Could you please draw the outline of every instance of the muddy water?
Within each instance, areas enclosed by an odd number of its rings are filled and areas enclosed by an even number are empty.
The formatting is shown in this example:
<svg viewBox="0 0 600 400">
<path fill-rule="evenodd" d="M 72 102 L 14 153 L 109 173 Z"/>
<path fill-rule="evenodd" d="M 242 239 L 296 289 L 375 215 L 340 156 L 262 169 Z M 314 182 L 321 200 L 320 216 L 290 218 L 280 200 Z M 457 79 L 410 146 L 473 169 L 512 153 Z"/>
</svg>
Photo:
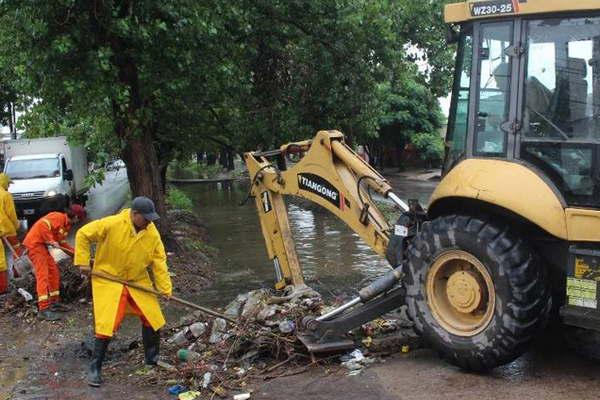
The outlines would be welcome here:
<svg viewBox="0 0 600 400">
<path fill-rule="evenodd" d="M 180 186 L 193 200 L 196 211 L 206 224 L 211 238 L 211 244 L 219 250 L 220 258 L 216 266 L 217 274 L 215 285 L 205 291 L 197 300 L 215 306 L 225 305 L 239 293 L 262 287 L 271 287 L 274 281 L 274 270 L 271 262 L 267 257 L 265 246 L 253 200 L 242 206 L 238 204 L 247 196 L 248 184 L 243 182 Z M 296 244 L 296 248 L 307 284 L 330 298 L 349 293 L 390 269 L 388 263 L 376 254 L 354 233 L 342 222 L 324 209 L 302 203 L 290 198 L 287 203 L 290 223 Z M 404 198 L 418 198 L 424 204 L 435 187 L 435 182 L 414 181 L 402 178 L 391 178 L 398 194 Z"/>
</svg>

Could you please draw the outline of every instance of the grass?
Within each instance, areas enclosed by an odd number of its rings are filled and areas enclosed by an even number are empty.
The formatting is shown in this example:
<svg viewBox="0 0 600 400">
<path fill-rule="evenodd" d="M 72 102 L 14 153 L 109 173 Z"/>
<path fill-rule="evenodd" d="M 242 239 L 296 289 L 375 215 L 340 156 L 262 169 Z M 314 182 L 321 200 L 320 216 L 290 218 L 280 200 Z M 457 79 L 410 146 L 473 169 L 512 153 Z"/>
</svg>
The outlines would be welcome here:
<svg viewBox="0 0 600 400">
<path fill-rule="evenodd" d="M 182 191 L 176 188 L 172 187 L 168 189 L 167 198 L 166 200 L 168 205 L 173 209 L 177 209 L 191 211 L 193 208 L 193 203 L 189 196 Z"/>
</svg>

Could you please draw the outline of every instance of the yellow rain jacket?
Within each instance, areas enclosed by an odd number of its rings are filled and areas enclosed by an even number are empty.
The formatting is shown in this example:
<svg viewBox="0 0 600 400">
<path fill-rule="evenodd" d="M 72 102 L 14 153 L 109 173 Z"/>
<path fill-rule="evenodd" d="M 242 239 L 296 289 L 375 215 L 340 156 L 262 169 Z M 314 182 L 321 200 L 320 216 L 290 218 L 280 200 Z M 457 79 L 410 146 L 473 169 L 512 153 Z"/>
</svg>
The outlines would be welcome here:
<svg viewBox="0 0 600 400">
<path fill-rule="evenodd" d="M 137 233 L 131 221 L 130 210 L 126 209 L 118 214 L 94 221 L 80 228 L 76 236 L 76 247 L 74 264 L 87 266 L 90 262 L 90 244 L 97 243 L 93 270 L 110 274 L 122 279 L 152 288 L 152 283 L 147 268 L 152 270 L 156 289 L 163 294 L 171 296 L 172 286 L 166 262 L 165 250 L 158 231 L 152 222 L 145 229 Z M 123 287 L 121 284 L 92 276 L 92 292 L 96 334 L 112 337 L 114 324 Z M 129 293 L 154 330 L 161 328 L 166 322 L 161 310 L 156 296 L 130 287 Z"/>
<path fill-rule="evenodd" d="M 15 236 L 19 225 L 16 213 L 14 202 L 12 196 L 8 191 L 8 187 L 10 179 L 7 175 L 2 173 L 0 176 L 0 237 L 9 236 Z M 7 266 L 6 259 L 4 256 L 4 244 L 3 240 L 0 240 L 0 272 L 7 271 Z"/>
</svg>

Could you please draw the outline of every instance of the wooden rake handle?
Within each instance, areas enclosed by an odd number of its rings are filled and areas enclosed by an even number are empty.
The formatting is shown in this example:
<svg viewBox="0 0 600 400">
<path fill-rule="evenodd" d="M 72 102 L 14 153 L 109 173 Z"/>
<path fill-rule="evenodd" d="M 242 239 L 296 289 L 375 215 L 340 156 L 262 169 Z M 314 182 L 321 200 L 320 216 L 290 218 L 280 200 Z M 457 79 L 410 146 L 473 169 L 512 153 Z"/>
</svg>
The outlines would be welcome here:
<svg viewBox="0 0 600 400">
<path fill-rule="evenodd" d="M 226 320 L 237 325 L 237 321 L 225 315 L 213 310 L 174 296 L 169 297 L 152 288 L 142 285 L 127 281 L 106 273 L 92 270 L 90 275 L 125 285 L 126 286 L 137 289 L 144 292 L 153 294 L 181 304 L 200 311 L 206 314 Z"/>
<path fill-rule="evenodd" d="M 8 247 L 15 258 L 18 258 L 19 256 L 16 252 L 16 251 L 5 236 L 3 236 L 2 239 L 7 246 Z"/>
</svg>

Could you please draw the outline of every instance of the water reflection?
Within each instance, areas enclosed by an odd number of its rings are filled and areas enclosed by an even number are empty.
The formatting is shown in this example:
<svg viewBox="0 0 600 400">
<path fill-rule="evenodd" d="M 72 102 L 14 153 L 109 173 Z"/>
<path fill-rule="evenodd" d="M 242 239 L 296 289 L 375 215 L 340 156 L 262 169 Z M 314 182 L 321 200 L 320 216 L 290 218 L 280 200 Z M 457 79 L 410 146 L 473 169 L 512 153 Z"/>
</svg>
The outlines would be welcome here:
<svg viewBox="0 0 600 400">
<path fill-rule="evenodd" d="M 240 207 L 239 203 L 247 196 L 248 183 L 226 183 L 181 186 L 182 190 L 189 194 L 193 201 L 197 212 L 207 226 L 211 239 L 211 244 L 220 250 L 220 258 L 216 264 L 217 273 L 215 285 L 201 294 L 197 300 L 209 305 L 218 306 L 226 304 L 239 293 L 262 287 L 272 287 L 274 280 L 274 273 L 271 261 L 267 257 L 265 246 L 253 200 Z M 316 206 L 289 197 L 287 201 L 290 224 L 296 244 L 296 248 L 307 283 L 328 297 L 351 292 L 389 269 L 388 263 L 375 253 L 342 222 L 327 211 Z M 423 193 L 429 194 L 434 186 L 430 184 Z"/>
</svg>

